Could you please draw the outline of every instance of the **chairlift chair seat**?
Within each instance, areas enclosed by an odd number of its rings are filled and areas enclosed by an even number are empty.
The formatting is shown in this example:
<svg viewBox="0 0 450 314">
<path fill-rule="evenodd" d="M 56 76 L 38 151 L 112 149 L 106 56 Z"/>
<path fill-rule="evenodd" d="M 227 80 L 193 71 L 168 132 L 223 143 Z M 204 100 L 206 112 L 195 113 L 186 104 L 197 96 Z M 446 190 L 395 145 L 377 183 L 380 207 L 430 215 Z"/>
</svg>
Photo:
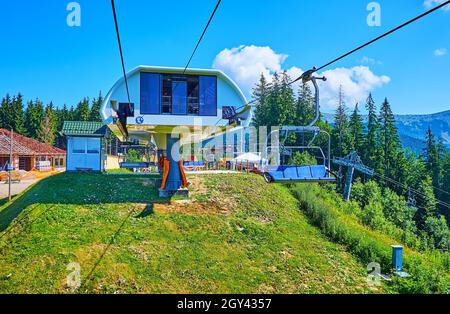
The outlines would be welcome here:
<svg viewBox="0 0 450 314">
<path fill-rule="evenodd" d="M 336 178 L 327 176 L 327 168 L 323 165 L 307 166 L 271 166 L 267 168 L 263 175 L 265 179 L 268 183 L 287 182 L 313 182 L 332 183 L 336 182 Z"/>
</svg>

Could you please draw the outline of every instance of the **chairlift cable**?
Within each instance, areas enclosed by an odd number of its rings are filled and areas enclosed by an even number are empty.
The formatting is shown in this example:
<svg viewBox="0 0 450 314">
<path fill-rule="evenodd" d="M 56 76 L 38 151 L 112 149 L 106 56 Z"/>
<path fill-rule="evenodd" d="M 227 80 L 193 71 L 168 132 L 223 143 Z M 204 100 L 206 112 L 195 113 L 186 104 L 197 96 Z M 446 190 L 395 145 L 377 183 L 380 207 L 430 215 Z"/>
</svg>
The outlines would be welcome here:
<svg viewBox="0 0 450 314">
<path fill-rule="evenodd" d="M 405 184 L 385 176 L 375 172 L 374 175 L 389 182 L 397 185 L 407 189 L 413 193 L 420 196 L 425 199 L 430 199 L 430 197 L 423 193 L 412 188 Z M 438 204 L 450 209 L 450 204 L 447 203 L 435 197 L 435 201 L 437 205 Z"/>
<path fill-rule="evenodd" d="M 123 74 L 125 82 L 127 95 L 128 101 L 128 105 L 131 112 L 131 105 L 129 89 L 127 76 L 126 73 L 125 66 L 121 41 L 119 29 L 116 12 L 114 0 L 111 0 L 112 9 L 114 18 L 115 26 L 119 49 L 121 62 L 122 66 Z"/>
<path fill-rule="evenodd" d="M 348 52 L 321 66 L 315 70 L 316 72 L 321 70 L 354 53 L 362 49 L 395 32 L 401 29 L 438 10 L 449 4 L 450 4 L 450 0 L 447 0 L 441 4 L 408 21 L 398 26 L 360 46 Z M 287 87 L 302 79 L 303 76 L 301 76 L 288 83 L 281 86 L 282 87 Z M 259 97 L 252 100 L 245 105 L 237 109 L 241 109 L 247 106 L 259 101 L 262 97 Z M 267 96 L 276 91 L 276 89 L 268 92 Z"/>
<path fill-rule="evenodd" d="M 196 45 L 187 63 L 183 72 L 183 74 L 185 74 L 196 52 L 200 44 L 210 25 L 221 3 L 221 0 L 218 0 L 218 1 L 207 23 Z"/>
<path fill-rule="evenodd" d="M 329 62 L 318 68 L 317 71 L 319 71 L 340 60 L 360 50 L 393 33 L 399 30 L 420 19 L 432 13 L 449 4 L 450 4 L 450 0 L 448 0 L 437 6 L 412 19 L 394 28 L 387 32 L 368 42 L 362 45 L 361 45 L 354 49 Z"/>
</svg>

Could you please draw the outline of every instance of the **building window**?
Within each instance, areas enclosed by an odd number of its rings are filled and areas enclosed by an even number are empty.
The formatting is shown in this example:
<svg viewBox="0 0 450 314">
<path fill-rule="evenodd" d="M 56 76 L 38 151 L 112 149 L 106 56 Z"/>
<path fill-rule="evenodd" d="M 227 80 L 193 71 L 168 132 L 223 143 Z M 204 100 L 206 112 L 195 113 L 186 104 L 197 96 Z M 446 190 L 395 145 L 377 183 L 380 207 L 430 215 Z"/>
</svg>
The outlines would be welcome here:
<svg viewBox="0 0 450 314">
<path fill-rule="evenodd" d="M 99 140 L 97 139 L 87 139 L 87 153 L 90 154 L 98 154 L 100 153 L 99 148 Z"/>
<path fill-rule="evenodd" d="M 73 141 L 73 144 L 72 153 L 77 154 L 85 154 L 86 152 L 86 143 L 85 139 L 81 138 L 73 138 L 72 143 Z"/>
<path fill-rule="evenodd" d="M 64 166 L 64 159 L 62 158 L 60 158 L 60 164 L 59 164 L 61 167 Z"/>
<path fill-rule="evenodd" d="M 200 76 L 199 83 L 200 95 L 199 100 L 200 112 L 200 116 L 217 116 L 217 78 L 212 76 Z"/>
<path fill-rule="evenodd" d="M 153 73 L 140 73 L 140 114 L 161 114 L 161 75 Z"/>
<path fill-rule="evenodd" d="M 207 116 L 217 116 L 217 77 L 213 76 L 180 75 L 176 74 L 165 74 L 141 73 L 141 114 L 151 114 L 184 115 Z M 160 96 L 159 100 L 154 97 L 158 92 Z"/>
</svg>

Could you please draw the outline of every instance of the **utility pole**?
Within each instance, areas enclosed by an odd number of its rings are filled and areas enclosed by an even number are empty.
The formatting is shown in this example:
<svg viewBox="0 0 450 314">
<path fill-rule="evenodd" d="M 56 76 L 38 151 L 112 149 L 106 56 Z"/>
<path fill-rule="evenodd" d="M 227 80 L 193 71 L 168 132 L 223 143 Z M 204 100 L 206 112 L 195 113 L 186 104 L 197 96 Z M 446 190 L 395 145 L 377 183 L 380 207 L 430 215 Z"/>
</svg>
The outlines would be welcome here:
<svg viewBox="0 0 450 314">
<path fill-rule="evenodd" d="M 10 157 L 8 170 L 9 174 L 9 179 L 8 196 L 8 200 L 11 201 L 12 199 L 12 177 L 13 163 L 14 165 L 13 158 L 13 130 L 11 127 L 10 140 Z"/>
</svg>

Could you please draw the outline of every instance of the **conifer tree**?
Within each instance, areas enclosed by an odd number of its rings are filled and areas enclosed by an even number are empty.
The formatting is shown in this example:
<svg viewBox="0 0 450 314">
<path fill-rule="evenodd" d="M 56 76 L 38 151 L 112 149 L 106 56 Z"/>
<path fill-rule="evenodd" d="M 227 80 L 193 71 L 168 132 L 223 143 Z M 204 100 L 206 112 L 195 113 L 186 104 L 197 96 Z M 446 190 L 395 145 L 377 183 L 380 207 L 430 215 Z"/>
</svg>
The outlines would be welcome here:
<svg viewBox="0 0 450 314">
<path fill-rule="evenodd" d="M 401 147 L 400 140 L 395 122 L 395 118 L 387 98 L 386 98 L 381 107 L 380 112 L 379 118 L 380 124 L 380 133 L 379 137 L 380 141 L 379 151 L 380 155 L 376 157 L 380 162 L 378 165 L 378 171 L 382 173 L 386 176 L 391 178 L 395 178 L 396 173 L 395 169 L 397 165 L 398 153 Z"/>
<path fill-rule="evenodd" d="M 306 83 L 302 83 L 298 93 L 298 97 L 296 105 L 296 118 L 295 124 L 302 126 L 307 125 L 313 120 L 314 116 L 314 108 L 315 106 L 314 101 L 314 97 L 311 90 L 310 86 Z"/>
<path fill-rule="evenodd" d="M 13 120 L 12 103 L 11 98 L 9 94 L 7 94 L 2 100 L 0 106 L 0 128 L 2 128 L 10 130 L 13 126 Z"/>
<path fill-rule="evenodd" d="M 15 132 L 19 134 L 24 135 L 26 134 L 26 130 L 24 124 L 25 120 L 24 115 L 23 100 L 23 96 L 19 93 L 15 98 L 14 96 L 12 100 L 11 111 L 11 115 L 12 119 L 11 124 Z"/>
<path fill-rule="evenodd" d="M 102 121 L 100 113 L 101 105 L 103 101 L 103 98 L 101 93 L 100 91 L 98 98 L 94 98 L 90 112 L 90 116 L 89 120 L 92 121 L 100 122 Z"/>
<path fill-rule="evenodd" d="M 69 115 L 69 111 L 66 104 L 64 104 L 62 108 L 57 110 L 56 112 L 57 120 L 57 129 L 58 131 L 62 130 L 62 129 L 64 122 L 65 121 L 69 121 L 70 119 Z"/>
<path fill-rule="evenodd" d="M 335 143 L 336 147 L 335 155 L 341 157 L 345 156 L 349 151 L 349 135 L 348 122 L 347 109 L 345 105 L 344 99 L 344 95 L 343 90 L 341 85 L 339 93 L 338 104 L 334 118 L 334 128 L 332 133 L 333 139 L 333 143 Z"/>
<path fill-rule="evenodd" d="M 422 180 L 418 190 L 421 196 L 417 200 L 417 204 L 418 210 L 415 217 L 417 224 L 420 229 L 424 229 L 425 222 L 428 217 L 437 217 L 436 199 L 433 191 L 432 180 L 430 176 L 424 176 L 426 177 Z"/>
<path fill-rule="evenodd" d="M 36 98 L 35 102 L 29 101 L 27 107 L 25 114 L 25 124 L 26 132 L 27 136 L 32 138 L 37 139 L 38 137 L 37 133 L 39 129 L 44 118 L 44 108 L 42 102 L 38 101 L 40 100 Z"/>
<path fill-rule="evenodd" d="M 88 98 L 84 98 L 83 100 L 79 102 L 75 111 L 76 113 L 76 120 L 81 121 L 89 121 L 90 117 L 90 113 L 89 100 Z"/>
<path fill-rule="evenodd" d="M 285 70 L 281 77 L 281 84 L 278 102 L 278 126 L 293 125 L 294 123 L 296 114 L 296 110 L 294 92 L 292 87 L 289 83 L 291 79 Z"/>
<path fill-rule="evenodd" d="M 426 144 L 423 155 L 425 160 L 426 167 L 428 171 L 432 178 L 433 186 L 437 187 L 441 187 L 442 163 L 443 160 L 440 155 L 441 151 L 439 148 L 438 143 L 430 127 L 429 126 L 426 136 Z"/>
<path fill-rule="evenodd" d="M 37 131 L 37 139 L 42 142 L 51 145 L 53 145 L 55 141 L 55 134 L 53 126 L 53 122 L 51 116 L 52 115 L 46 115 L 42 121 L 40 126 L 38 130 Z"/>
<path fill-rule="evenodd" d="M 258 100 L 256 104 L 256 108 L 253 123 L 257 128 L 261 126 L 269 126 L 268 121 L 268 113 L 269 115 L 268 107 L 269 105 L 267 99 L 267 94 L 270 87 L 264 75 L 262 73 L 259 82 L 253 90 L 253 98 Z"/>
<path fill-rule="evenodd" d="M 73 105 L 70 108 L 69 113 L 68 111 L 68 116 L 67 120 L 70 121 L 76 121 L 77 119 L 77 114 L 76 110 Z"/>
<path fill-rule="evenodd" d="M 350 119 L 349 126 L 350 140 L 352 145 L 352 149 L 356 151 L 360 156 L 364 149 L 364 128 L 363 119 L 359 112 L 358 104 L 356 104 L 355 108 L 352 114 Z"/>
<path fill-rule="evenodd" d="M 368 113 L 368 117 L 367 132 L 364 149 L 363 158 L 364 163 L 368 166 L 372 168 L 376 168 L 376 162 L 377 148 L 379 145 L 378 132 L 379 134 L 379 121 L 377 116 L 376 107 L 375 103 L 373 99 L 372 94 L 369 94 L 366 103 L 366 109 Z"/>
</svg>

